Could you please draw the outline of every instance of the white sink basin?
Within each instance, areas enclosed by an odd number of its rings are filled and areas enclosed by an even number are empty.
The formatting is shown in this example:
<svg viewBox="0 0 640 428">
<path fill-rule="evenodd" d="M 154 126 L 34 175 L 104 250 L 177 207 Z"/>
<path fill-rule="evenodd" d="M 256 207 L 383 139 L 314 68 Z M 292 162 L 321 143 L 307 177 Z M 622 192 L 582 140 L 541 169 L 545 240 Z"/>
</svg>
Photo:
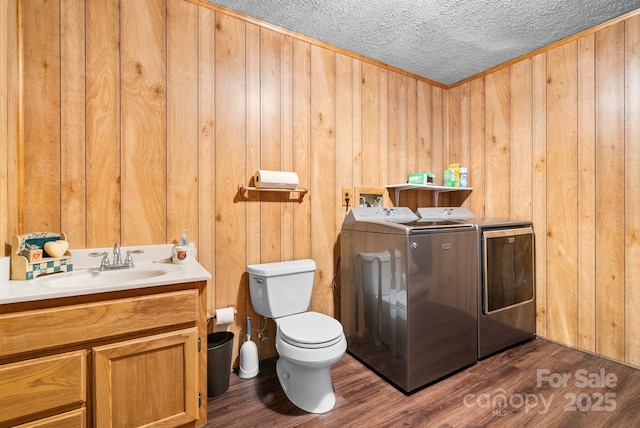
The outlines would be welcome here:
<svg viewBox="0 0 640 428">
<path fill-rule="evenodd" d="M 167 265 L 165 266 L 154 266 L 137 267 L 129 269 L 100 271 L 97 269 L 86 269 L 74 271 L 67 273 L 61 273 L 37 279 L 44 285 L 55 288 L 72 288 L 81 287 L 100 286 L 116 284 L 128 284 L 142 282 L 152 279 L 156 279 L 174 271 L 175 267 Z"/>
</svg>

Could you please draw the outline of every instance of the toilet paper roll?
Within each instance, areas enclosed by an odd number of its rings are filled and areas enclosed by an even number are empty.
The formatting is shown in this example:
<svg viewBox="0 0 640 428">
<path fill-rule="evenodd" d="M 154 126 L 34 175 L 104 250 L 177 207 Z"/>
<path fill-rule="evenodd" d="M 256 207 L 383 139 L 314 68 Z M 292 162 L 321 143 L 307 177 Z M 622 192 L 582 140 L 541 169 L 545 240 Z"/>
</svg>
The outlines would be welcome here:
<svg viewBox="0 0 640 428">
<path fill-rule="evenodd" d="M 254 178 L 256 188 L 271 189 L 296 189 L 299 183 L 298 174 L 294 172 L 282 171 L 258 170 Z"/>
<path fill-rule="evenodd" d="M 228 324 L 233 323 L 234 319 L 234 310 L 231 306 L 227 308 L 217 309 L 215 311 L 216 319 L 216 323 L 219 325 L 224 324 Z"/>
</svg>

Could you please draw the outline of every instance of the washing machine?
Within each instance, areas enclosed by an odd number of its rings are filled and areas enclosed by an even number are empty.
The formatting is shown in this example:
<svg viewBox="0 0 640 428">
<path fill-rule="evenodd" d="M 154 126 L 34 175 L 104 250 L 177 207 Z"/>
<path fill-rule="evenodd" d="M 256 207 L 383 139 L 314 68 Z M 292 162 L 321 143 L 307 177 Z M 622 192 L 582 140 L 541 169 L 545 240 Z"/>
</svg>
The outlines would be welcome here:
<svg viewBox="0 0 640 428">
<path fill-rule="evenodd" d="M 410 208 L 357 207 L 352 209 L 344 221 L 340 236 L 341 260 L 341 320 L 348 344 L 348 352 L 404 392 L 409 393 L 477 362 L 477 271 L 475 264 L 477 257 L 476 231 L 473 225 L 462 222 L 421 220 Z"/>
<path fill-rule="evenodd" d="M 454 207 L 438 208 L 418 208 L 417 212 L 421 219 L 432 221 L 462 221 L 473 225 L 476 229 L 478 252 L 477 268 L 478 274 L 478 358 L 481 359 L 536 337 L 535 262 L 534 230 L 532 222 L 514 219 L 482 218 L 475 217 L 471 211 L 463 207 Z"/>
</svg>

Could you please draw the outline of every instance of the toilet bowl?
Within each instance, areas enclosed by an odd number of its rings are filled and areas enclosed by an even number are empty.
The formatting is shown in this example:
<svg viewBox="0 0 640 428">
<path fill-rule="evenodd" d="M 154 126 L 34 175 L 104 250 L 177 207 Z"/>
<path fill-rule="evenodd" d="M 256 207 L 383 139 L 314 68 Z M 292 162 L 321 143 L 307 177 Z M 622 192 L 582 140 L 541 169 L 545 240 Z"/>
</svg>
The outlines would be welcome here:
<svg viewBox="0 0 640 428">
<path fill-rule="evenodd" d="M 276 364 L 276 370 L 279 381 L 285 393 L 291 402 L 298 407 L 310 413 L 325 413 L 333 408 L 336 400 L 331 377 L 330 367 L 341 359 L 347 348 L 346 340 L 340 323 L 332 317 L 315 312 L 306 312 L 277 319 L 276 348 L 280 357 Z"/>
<path fill-rule="evenodd" d="M 272 263 L 246 266 L 250 277 L 250 291 L 253 308 L 258 314 L 274 319 L 276 326 L 276 349 L 279 355 L 276 365 L 276 371 L 279 382 L 288 399 L 299 408 L 311 413 L 325 413 L 333 408 L 336 400 L 331 377 L 330 367 L 341 359 L 348 347 L 341 323 L 327 315 L 312 311 L 306 312 L 310 301 L 315 263 L 311 260 L 297 260 L 299 261 Z"/>
</svg>

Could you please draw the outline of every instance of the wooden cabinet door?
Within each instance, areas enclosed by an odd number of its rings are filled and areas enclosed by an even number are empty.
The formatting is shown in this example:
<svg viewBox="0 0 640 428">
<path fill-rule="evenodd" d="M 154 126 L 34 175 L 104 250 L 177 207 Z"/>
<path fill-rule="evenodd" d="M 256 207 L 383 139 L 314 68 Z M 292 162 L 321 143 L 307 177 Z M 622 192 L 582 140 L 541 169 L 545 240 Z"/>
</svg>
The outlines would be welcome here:
<svg viewBox="0 0 640 428">
<path fill-rule="evenodd" d="M 135 427 L 144 425 L 158 427 L 162 426 L 173 427 L 196 422 L 198 417 L 197 352 L 197 331 L 195 327 L 177 331 L 93 348 L 94 358 L 95 391 L 94 420 L 96 427 Z"/>
</svg>

